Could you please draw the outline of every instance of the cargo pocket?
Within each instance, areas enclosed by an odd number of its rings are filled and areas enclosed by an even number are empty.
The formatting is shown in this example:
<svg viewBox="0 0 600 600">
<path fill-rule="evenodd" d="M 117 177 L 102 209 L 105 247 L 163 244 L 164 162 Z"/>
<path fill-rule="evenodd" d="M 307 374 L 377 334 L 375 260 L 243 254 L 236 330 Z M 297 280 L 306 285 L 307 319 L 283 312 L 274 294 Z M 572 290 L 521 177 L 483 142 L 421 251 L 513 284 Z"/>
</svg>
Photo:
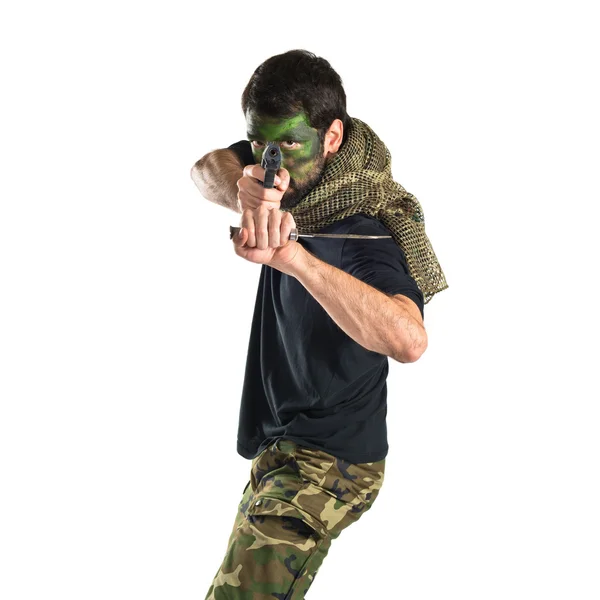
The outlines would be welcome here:
<svg viewBox="0 0 600 600">
<path fill-rule="evenodd" d="M 315 540 L 324 539 L 329 535 L 326 527 L 317 519 L 302 509 L 295 506 L 288 501 L 275 496 L 269 496 L 263 492 L 255 496 L 246 513 L 249 520 L 260 520 L 262 521 L 270 516 L 283 517 L 284 522 L 290 523 L 290 528 L 295 528 L 298 533 L 303 531 Z"/>
<path fill-rule="evenodd" d="M 304 593 L 310 585 L 324 552 L 323 548 L 328 546 L 328 532 L 322 523 L 303 510 L 278 497 L 267 495 L 263 492 L 255 497 L 248 508 L 245 525 L 240 531 L 253 537 L 252 543 L 245 548 L 247 553 L 256 550 L 262 551 L 268 545 L 272 550 L 263 556 L 269 557 L 261 565 L 261 575 L 270 582 L 279 582 L 277 589 L 272 589 L 271 594 L 285 599 L 304 597 Z"/>
</svg>

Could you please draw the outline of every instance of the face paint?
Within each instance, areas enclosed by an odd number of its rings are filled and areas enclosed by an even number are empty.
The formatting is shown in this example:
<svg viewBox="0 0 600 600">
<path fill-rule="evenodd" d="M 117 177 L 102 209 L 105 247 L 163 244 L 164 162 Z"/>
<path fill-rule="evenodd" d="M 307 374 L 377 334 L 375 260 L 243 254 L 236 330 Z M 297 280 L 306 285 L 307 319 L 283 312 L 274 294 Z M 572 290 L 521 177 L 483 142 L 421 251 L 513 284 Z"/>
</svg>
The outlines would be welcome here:
<svg viewBox="0 0 600 600">
<path fill-rule="evenodd" d="M 290 185 L 282 197 L 281 208 L 289 209 L 294 206 L 318 183 L 324 169 L 325 161 L 323 154 L 323 148 L 320 142 L 317 129 L 310 127 L 307 116 L 304 112 L 300 112 L 291 118 L 285 119 L 276 119 L 268 117 L 263 117 L 249 110 L 246 117 L 248 139 L 251 143 L 255 162 L 260 163 L 267 142 L 272 141 L 279 143 L 282 157 L 282 167 L 288 170 L 290 174 Z"/>
</svg>

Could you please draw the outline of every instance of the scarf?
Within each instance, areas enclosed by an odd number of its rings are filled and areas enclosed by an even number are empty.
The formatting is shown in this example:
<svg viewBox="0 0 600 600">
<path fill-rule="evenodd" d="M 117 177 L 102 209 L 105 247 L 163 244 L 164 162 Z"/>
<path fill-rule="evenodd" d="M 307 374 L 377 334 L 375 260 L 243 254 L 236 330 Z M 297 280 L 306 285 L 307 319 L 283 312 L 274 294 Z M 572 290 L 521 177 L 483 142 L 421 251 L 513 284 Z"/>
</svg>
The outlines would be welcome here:
<svg viewBox="0 0 600 600">
<path fill-rule="evenodd" d="M 351 123 L 346 140 L 328 162 L 318 183 L 297 205 L 289 209 L 295 221 L 299 233 L 317 233 L 324 227 L 358 213 L 362 213 L 378 219 L 391 233 L 394 240 L 404 253 L 410 274 L 423 294 L 425 305 L 438 292 L 448 288 L 443 272 L 425 232 L 424 215 L 418 199 L 393 179 L 391 172 L 391 156 L 386 146 L 367 124 L 356 118 L 350 117 Z M 378 243 L 374 240 L 367 243 Z"/>
</svg>

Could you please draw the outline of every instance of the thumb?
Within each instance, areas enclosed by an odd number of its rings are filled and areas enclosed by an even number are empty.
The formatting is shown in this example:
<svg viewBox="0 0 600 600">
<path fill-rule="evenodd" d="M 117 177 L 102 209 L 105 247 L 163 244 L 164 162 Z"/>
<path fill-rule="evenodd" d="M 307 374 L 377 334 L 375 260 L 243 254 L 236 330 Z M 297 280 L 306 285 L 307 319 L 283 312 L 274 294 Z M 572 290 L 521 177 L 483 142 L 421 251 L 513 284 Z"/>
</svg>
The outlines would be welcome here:
<svg viewBox="0 0 600 600">
<path fill-rule="evenodd" d="M 281 167 L 277 173 L 277 178 L 281 181 L 275 186 L 281 191 L 286 191 L 289 185 L 290 181 L 290 177 L 289 173 L 285 168 Z"/>
<path fill-rule="evenodd" d="M 248 234 L 247 230 L 243 227 L 241 227 L 239 233 L 235 235 L 234 235 L 232 239 L 235 246 L 242 247 L 246 244 L 248 238 Z"/>
</svg>

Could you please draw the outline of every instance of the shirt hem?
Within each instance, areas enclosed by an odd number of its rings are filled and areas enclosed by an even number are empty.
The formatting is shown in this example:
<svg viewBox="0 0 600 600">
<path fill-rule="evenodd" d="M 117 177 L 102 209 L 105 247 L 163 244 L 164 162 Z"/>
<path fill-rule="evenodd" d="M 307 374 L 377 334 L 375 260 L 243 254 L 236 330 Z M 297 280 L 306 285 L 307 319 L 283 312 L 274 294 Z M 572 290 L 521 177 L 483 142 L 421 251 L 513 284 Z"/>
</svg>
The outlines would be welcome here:
<svg viewBox="0 0 600 600">
<path fill-rule="evenodd" d="M 386 457 L 389 451 L 389 447 L 383 450 L 362 454 L 348 454 L 344 452 L 331 451 L 323 447 L 319 447 L 314 444 L 308 443 L 299 438 L 284 435 L 280 437 L 290 440 L 300 445 L 325 452 L 340 459 L 353 464 L 357 464 L 382 461 Z M 237 452 L 243 457 L 250 460 L 256 457 L 258 453 L 257 450 L 253 452 L 249 451 L 245 445 L 238 439 L 237 442 Z"/>
</svg>

